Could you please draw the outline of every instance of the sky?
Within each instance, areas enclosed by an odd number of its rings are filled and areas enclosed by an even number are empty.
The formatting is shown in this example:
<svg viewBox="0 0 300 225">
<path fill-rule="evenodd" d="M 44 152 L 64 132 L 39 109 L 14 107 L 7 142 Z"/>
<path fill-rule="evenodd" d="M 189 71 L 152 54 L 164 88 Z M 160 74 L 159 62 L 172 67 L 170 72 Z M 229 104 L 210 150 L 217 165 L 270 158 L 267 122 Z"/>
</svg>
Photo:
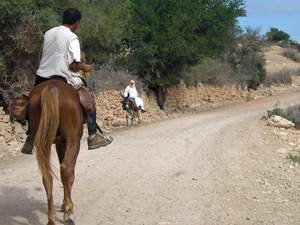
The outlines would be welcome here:
<svg viewBox="0 0 300 225">
<path fill-rule="evenodd" d="M 261 35 L 265 34 L 269 31 L 271 27 L 276 28 L 290 35 L 290 39 L 297 42 L 300 42 L 300 0 L 245 0 L 246 4 L 247 17 L 238 17 L 239 25 L 243 28 L 249 26 L 253 28 L 261 28 Z"/>
</svg>

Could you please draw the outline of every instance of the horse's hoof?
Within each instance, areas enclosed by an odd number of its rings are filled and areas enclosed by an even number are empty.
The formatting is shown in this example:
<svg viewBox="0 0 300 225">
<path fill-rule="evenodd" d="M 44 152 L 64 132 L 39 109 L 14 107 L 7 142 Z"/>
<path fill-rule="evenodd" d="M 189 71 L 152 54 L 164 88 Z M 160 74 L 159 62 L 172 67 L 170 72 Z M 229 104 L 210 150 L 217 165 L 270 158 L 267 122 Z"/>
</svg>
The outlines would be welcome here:
<svg viewBox="0 0 300 225">
<path fill-rule="evenodd" d="M 55 222 L 52 221 L 48 221 L 47 225 L 55 225 Z"/>
<path fill-rule="evenodd" d="M 64 216 L 64 224 L 67 225 L 75 225 L 75 219 L 76 221 L 75 216 L 74 214 L 70 215 L 66 214 Z"/>
</svg>

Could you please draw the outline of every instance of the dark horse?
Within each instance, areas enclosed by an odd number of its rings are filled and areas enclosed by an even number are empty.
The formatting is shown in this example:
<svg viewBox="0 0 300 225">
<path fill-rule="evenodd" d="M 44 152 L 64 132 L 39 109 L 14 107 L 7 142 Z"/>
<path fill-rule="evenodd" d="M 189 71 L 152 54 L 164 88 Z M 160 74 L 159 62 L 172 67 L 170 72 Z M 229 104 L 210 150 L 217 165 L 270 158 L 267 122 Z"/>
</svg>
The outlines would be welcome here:
<svg viewBox="0 0 300 225">
<path fill-rule="evenodd" d="M 48 204 L 48 225 L 55 224 L 56 216 L 54 209 L 52 192 L 53 186 L 53 173 L 50 162 L 50 157 L 51 147 L 54 142 L 56 149 L 60 165 L 60 173 L 64 191 L 64 197 L 62 207 L 62 211 L 64 211 L 64 221 L 69 224 L 75 224 L 75 218 L 73 208 L 73 203 L 71 197 L 71 190 L 75 178 L 74 174 L 75 166 L 80 147 L 80 142 L 83 132 L 83 114 L 78 93 L 71 85 L 57 80 L 51 80 L 38 84 L 31 92 L 29 98 L 29 113 L 30 129 L 34 137 L 34 143 L 36 150 L 36 154 L 38 165 L 42 175 L 43 181 L 47 196 Z"/>
<path fill-rule="evenodd" d="M 123 98 L 122 105 L 123 110 L 127 111 L 126 112 L 126 123 L 127 127 L 129 125 L 128 120 L 130 114 L 131 118 L 131 126 L 133 126 L 133 122 L 135 116 L 136 117 L 138 118 L 138 124 L 140 124 L 139 112 L 140 108 L 138 107 L 136 107 L 136 105 L 133 98 L 132 100 L 129 96 L 129 93 L 127 97 L 123 96 L 120 92 L 120 94 Z"/>
</svg>

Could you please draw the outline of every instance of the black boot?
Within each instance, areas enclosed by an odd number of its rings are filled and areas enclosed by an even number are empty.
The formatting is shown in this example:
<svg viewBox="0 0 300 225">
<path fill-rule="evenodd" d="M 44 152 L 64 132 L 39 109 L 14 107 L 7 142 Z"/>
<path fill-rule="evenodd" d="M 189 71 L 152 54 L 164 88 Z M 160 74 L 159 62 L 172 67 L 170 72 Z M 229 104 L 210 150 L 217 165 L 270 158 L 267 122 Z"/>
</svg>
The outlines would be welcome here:
<svg viewBox="0 0 300 225">
<path fill-rule="evenodd" d="M 33 138 L 32 134 L 29 134 L 28 137 L 27 137 L 22 149 L 21 152 L 25 154 L 31 154 L 29 155 L 33 154 L 33 147 L 34 143 L 33 142 Z"/>
</svg>

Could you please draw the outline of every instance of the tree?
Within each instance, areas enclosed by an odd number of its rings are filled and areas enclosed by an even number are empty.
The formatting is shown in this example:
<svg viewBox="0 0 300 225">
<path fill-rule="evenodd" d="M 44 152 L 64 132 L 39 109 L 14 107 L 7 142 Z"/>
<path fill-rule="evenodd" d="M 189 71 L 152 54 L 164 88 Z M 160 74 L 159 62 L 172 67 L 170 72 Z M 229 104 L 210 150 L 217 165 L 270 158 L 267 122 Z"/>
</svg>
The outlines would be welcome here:
<svg viewBox="0 0 300 225">
<path fill-rule="evenodd" d="M 253 28 L 249 26 L 245 28 L 245 32 L 237 36 L 238 44 L 231 49 L 226 57 L 228 61 L 232 67 L 234 71 L 234 75 L 237 76 L 235 79 L 239 83 L 247 85 L 250 89 L 257 89 L 258 86 L 263 83 L 266 77 L 265 62 L 266 64 L 262 51 L 264 40 L 264 38 L 258 34 L 260 34 L 261 28 Z"/>
<path fill-rule="evenodd" d="M 290 35 L 282 31 L 277 29 L 278 28 L 270 28 L 270 31 L 266 33 L 267 39 L 271 41 L 280 42 L 284 41 L 287 42 L 290 40 Z"/>
<path fill-rule="evenodd" d="M 210 56 L 221 55 L 230 43 L 235 34 L 235 30 L 237 22 L 237 17 L 245 15 L 244 4 L 244 0 L 152 0 L 146 1 L 132 0 L 132 9 L 133 13 L 131 19 L 128 24 L 127 32 L 124 39 L 128 49 L 131 49 L 131 55 L 127 59 L 129 64 L 134 66 L 147 84 L 162 93 L 161 89 L 167 86 L 171 86 L 177 84 L 180 78 L 181 71 L 187 66 L 193 65 L 199 62 L 205 57 Z"/>
<path fill-rule="evenodd" d="M 122 39 L 124 29 L 130 15 L 129 5 L 131 5 L 130 0 L 63 0 L 65 1 L 50 0 L 46 1 L 42 0 L 1 0 L 0 5 L 0 104 L 2 106 L 9 105 L 14 97 L 19 93 L 26 89 L 31 89 L 34 83 L 35 75 L 38 65 L 38 55 L 42 42 L 43 34 L 49 29 L 62 23 L 62 16 L 64 11 L 68 8 L 78 8 L 82 14 L 82 19 L 79 27 L 76 32 L 81 42 L 81 46 L 88 56 L 89 62 L 101 62 L 108 61 L 112 54 L 116 52 L 116 48 Z"/>
</svg>

